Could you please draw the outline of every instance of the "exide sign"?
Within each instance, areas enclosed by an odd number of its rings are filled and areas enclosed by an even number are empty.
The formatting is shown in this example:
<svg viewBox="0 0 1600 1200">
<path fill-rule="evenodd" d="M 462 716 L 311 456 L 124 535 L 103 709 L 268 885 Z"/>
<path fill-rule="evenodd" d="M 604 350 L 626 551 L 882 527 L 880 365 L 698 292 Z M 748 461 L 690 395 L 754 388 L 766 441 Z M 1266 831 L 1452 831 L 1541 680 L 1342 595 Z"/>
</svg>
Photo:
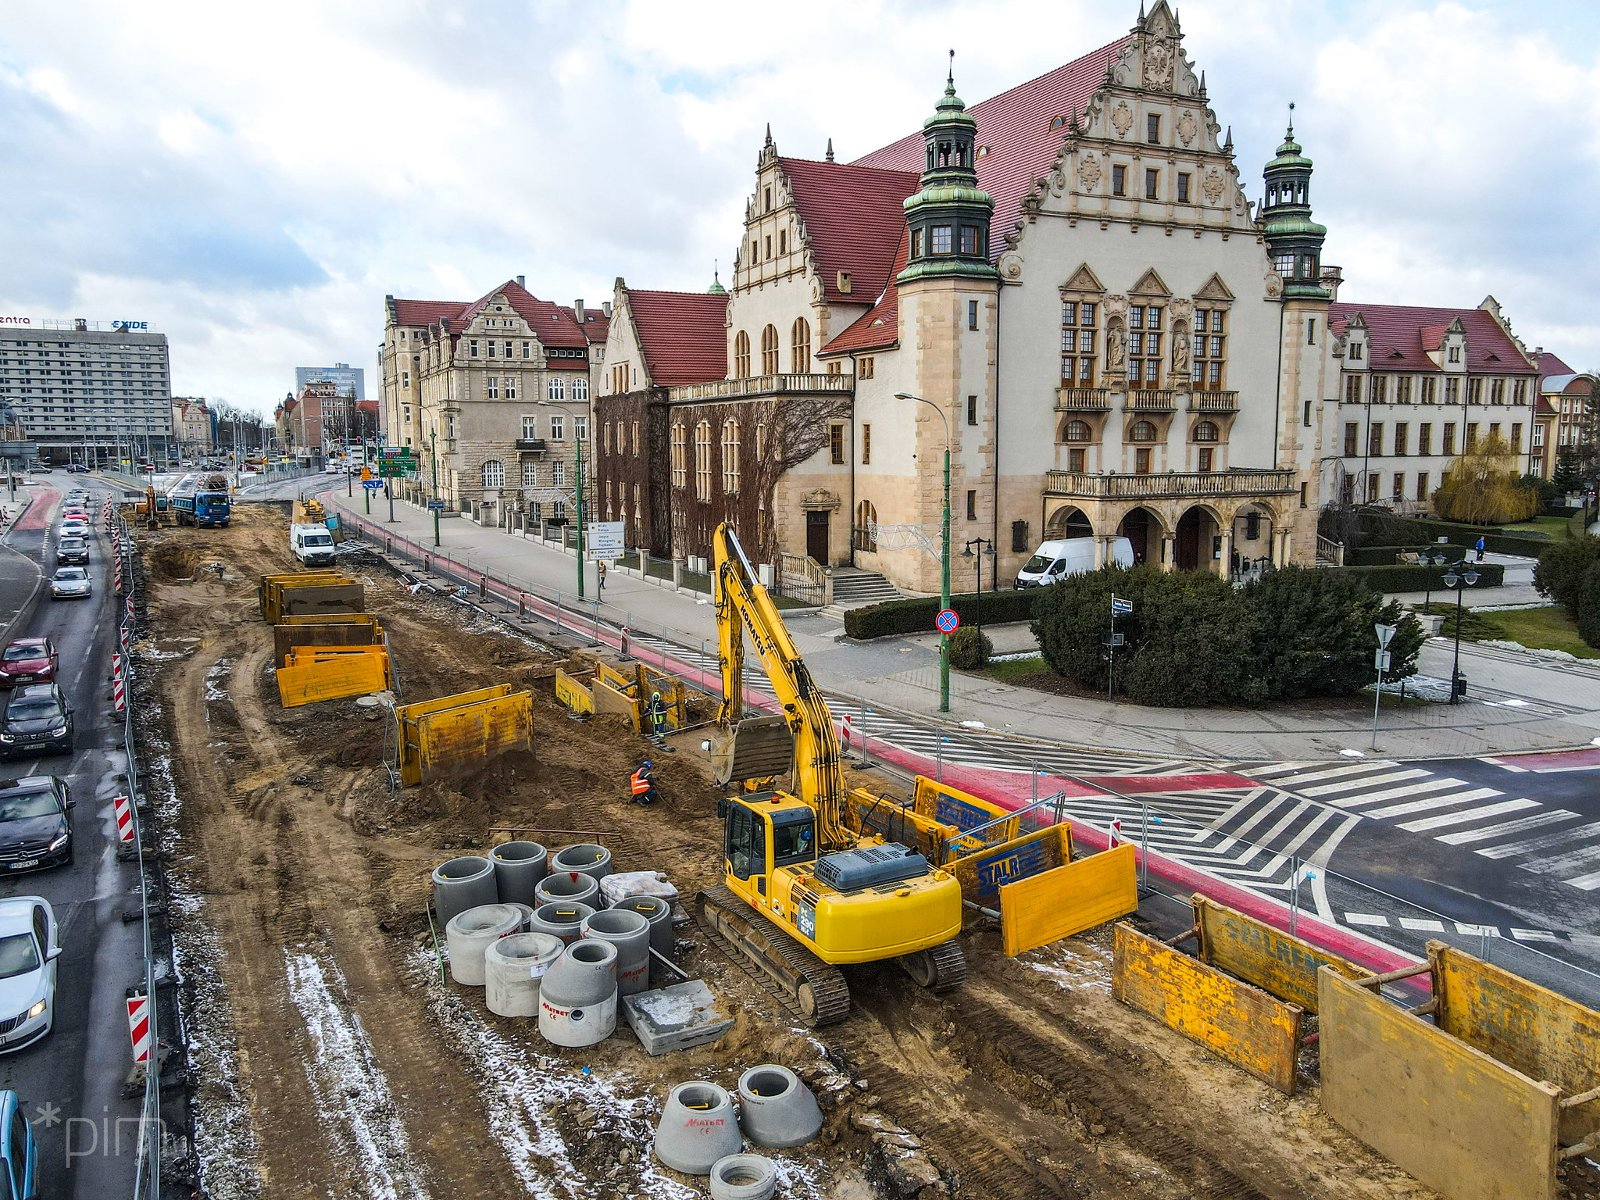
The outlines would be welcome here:
<svg viewBox="0 0 1600 1200">
<path fill-rule="evenodd" d="M 148 322 L 144 321 L 131 321 L 120 320 L 111 322 L 113 330 L 125 331 L 144 330 L 148 330 Z"/>
</svg>

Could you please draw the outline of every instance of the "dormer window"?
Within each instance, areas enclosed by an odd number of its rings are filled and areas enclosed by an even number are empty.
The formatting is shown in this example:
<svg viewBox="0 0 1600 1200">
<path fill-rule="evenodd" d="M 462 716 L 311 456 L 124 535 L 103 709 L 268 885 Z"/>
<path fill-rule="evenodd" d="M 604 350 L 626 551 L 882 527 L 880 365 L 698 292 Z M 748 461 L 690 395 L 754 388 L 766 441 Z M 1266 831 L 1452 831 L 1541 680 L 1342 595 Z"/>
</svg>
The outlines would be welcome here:
<svg viewBox="0 0 1600 1200">
<path fill-rule="evenodd" d="M 1349 351 L 1349 356 L 1352 361 L 1362 361 L 1364 358 L 1364 343 L 1359 341 L 1355 341 L 1350 344 Z"/>
<path fill-rule="evenodd" d="M 1459 346 L 1450 346 L 1448 353 L 1448 361 L 1451 363 L 1459 363 L 1461 360 L 1461 351 Z"/>
</svg>

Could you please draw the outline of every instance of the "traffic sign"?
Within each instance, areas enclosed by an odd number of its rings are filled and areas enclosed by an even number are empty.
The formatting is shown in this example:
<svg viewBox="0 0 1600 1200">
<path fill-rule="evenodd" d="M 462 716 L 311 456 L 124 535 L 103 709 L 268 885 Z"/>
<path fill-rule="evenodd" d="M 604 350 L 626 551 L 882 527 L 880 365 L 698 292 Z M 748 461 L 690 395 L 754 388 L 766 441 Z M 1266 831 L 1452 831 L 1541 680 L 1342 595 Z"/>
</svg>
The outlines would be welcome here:
<svg viewBox="0 0 1600 1200">
<path fill-rule="evenodd" d="M 443 511 L 445 507 L 444 501 L 436 499 L 428 501 L 428 508 L 432 511 Z"/>
<path fill-rule="evenodd" d="M 588 524 L 585 531 L 586 547 L 589 556 L 592 560 L 613 561 L 621 557 L 624 550 L 624 521 L 607 521 Z"/>
<path fill-rule="evenodd" d="M 945 634 L 954 633 L 959 627 L 959 616 L 953 609 L 944 609 L 937 614 L 936 621 L 936 626 L 939 631 Z"/>
<path fill-rule="evenodd" d="M 360 472 L 360 478 L 363 483 L 370 481 L 373 477 L 371 467 L 363 465 Z"/>
<path fill-rule="evenodd" d="M 1111 597 L 1111 610 L 1114 615 L 1129 615 L 1133 610 L 1133 604 L 1131 600 L 1119 597 L 1114 594 Z"/>
<path fill-rule="evenodd" d="M 367 491 L 381 491 L 384 486 L 384 482 L 380 479 L 364 479 L 360 485 Z"/>
<path fill-rule="evenodd" d="M 1376 623 L 1374 627 L 1380 648 L 1387 648 L 1396 633 L 1397 627 L 1380 623 Z"/>
</svg>

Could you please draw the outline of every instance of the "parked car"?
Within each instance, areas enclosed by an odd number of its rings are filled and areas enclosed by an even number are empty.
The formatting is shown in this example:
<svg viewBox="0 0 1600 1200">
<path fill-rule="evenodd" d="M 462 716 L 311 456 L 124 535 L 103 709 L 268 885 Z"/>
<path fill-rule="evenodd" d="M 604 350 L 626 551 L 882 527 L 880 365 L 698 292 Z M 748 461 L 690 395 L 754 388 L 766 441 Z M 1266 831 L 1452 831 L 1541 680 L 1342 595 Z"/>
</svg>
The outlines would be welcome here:
<svg viewBox="0 0 1600 1200">
<path fill-rule="evenodd" d="M 27 470 L 31 474 L 47 474 L 52 473 L 52 467 L 40 464 L 31 467 Z"/>
<path fill-rule="evenodd" d="M 88 598 L 92 596 L 92 581 L 87 569 L 81 566 L 63 566 L 57 568 L 50 582 L 50 599 L 71 599 Z"/>
<path fill-rule="evenodd" d="M 73 861 L 73 839 L 70 814 L 75 805 L 68 784 L 52 775 L 34 775 L 11 780 L 0 780 L 0 871 L 14 873 L 69 864 Z"/>
<path fill-rule="evenodd" d="M 50 903 L 41 896 L 21 896 L 0 900 L 0 1053 L 15 1051 L 52 1031 L 57 983 L 57 961 L 61 953 L 59 929 Z M 0 1186 L 0 1196 L 34 1198 L 40 1195 L 36 1151 L 30 1139 L 22 1136 L 27 1124 L 13 1108 L 14 1092 L 0 1093 L 0 1122 L 5 1130 L 5 1166 L 10 1175 L 11 1192 Z"/>
<path fill-rule="evenodd" d="M 0 686 L 8 687 L 20 684 L 54 681 L 59 665 L 58 653 L 52 641 L 44 636 L 12 640 L 0 654 Z"/>
<path fill-rule="evenodd" d="M 4 709 L 0 713 L 0 758 L 30 758 L 45 754 L 71 753 L 74 747 L 73 712 L 56 682 L 23 684 L 13 689 Z"/>
<path fill-rule="evenodd" d="M 29 1121 L 24 1112 L 24 1103 L 14 1090 L 7 1089 L 0 1092 L 0 1155 L 0 1175 L 10 1187 L 9 1196 L 33 1198 L 42 1194 L 42 1161 Z M 51 1001 L 53 1005 L 53 974 Z"/>
<path fill-rule="evenodd" d="M 66 468 L 69 473 L 89 473 L 90 469 L 87 465 L 79 463 L 73 463 Z"/>
</svg>

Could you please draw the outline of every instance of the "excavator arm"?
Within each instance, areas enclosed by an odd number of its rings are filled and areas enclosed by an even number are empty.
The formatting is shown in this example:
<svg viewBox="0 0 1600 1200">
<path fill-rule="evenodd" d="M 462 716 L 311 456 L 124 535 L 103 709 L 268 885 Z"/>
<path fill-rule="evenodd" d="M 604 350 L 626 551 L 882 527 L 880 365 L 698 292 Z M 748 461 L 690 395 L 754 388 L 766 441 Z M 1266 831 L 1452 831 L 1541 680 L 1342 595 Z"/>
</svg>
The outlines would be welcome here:
<svg viewBox="0 0 1600 1200">
<path fill-rule="evenodd" d="M 810 675 L 770 597 L 751 566 L 731 526 L 724 522 L 713 533 L 713 580 L 723 694 L 717 721 L 724 735 L 716 754 L 718 779 L 724 783 L 770 777 L 792 768 L 797 796 L 817 813 L 819 847 L 825 852 L 854 844 L 854 838 L 843 823 L 845 788 L 838 740 L 826 701 Z M 743 679 L 744 643 L 748 634 L 782 708 L 781 716 L 744 719 Z"/>
</svg>

